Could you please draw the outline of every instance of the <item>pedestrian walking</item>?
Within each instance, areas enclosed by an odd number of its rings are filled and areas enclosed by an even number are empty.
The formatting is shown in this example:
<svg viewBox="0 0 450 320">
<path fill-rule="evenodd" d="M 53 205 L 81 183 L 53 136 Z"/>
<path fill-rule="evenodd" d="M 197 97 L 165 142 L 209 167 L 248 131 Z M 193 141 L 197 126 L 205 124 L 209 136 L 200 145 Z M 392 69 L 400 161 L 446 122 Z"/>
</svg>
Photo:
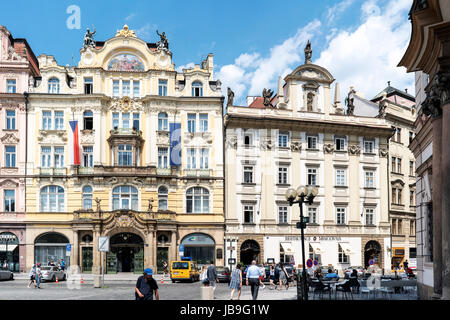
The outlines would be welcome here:
<svg viewBox="0 0 450 320">
<path fill-rule="evenodd" d="M 408 260 L 405 260 L 403 263 L 403 267 L 406 273 L 406 269 L 407 270 L 409 265 Z"/>
<path fill-rule="evenodd" d="M 269 275 L 270 273 L 269 278 L 270 285 L 269 289 L 273 290 L 275 287 L 274 281 L 275 279 L 275 265 L 273 264 L 271 264 L 269 268 L 270 268 Z"/>
<path fill-rule="evenodd" d="M 35 283 L 36 283 L 35 287 L 38 287 L 36 288 L 41 289 L 40 284 L 42 275 L 41 268 L 41 264 L 39 263 L 37 263 L 36 271 L 35 276 Z"/>
<path fill-rule="evenodd" d="M 216 283 L 220 282 L 219 281 L 217 277 L 217 271 L 213 261 L 211 260 L 207 270 L 207 277 L 209 281 L 209 286 L 213 287 L 213 290 L 217 289 L 216 288 Z"/>
<path fill-rule="evenodd" d="M 163 261 L 163 278 L 165 278 L 166 274 L 169 275 L 168 267 L 168 263 L 165 261 Z"/>
<path fill-rule="evenodd" d="M 207 274 L 208 269 L 207 265 L 203 265 L 202 268 L 200 275 L 200 280 L 203 286 L 209 286 L 209 282 Z"/>
<path fill-rule="evenodd" d="M 136 300 L 154 300 L 152 296 L 155 296 L 155 300 L 159 300 L 158 285 L 153 277 L 153 273 L 151 268 L 146 268 L 143 275 L 138 278 L 135 289 L 135 296 Z"/>
<path fill-rule="evenodd" d="M 31 270 L 30 268 L 29 277 L 30 281 L 28 285 L 28 288 L 32 287 L 31 286 L 31 284 L 34 284 L 36 288 L 36 282 L 35 278 L 36 272 L 36 266 L 37 265 L 33 264 Z"/>
<path fill-rule="evenodd" d="M 242 284 L 242 278 L 241 265 L 237 264 L 236 268 L 233 271 L 231 275 L 230 284 L 231 292 L 230 296 L 230 300 L 233 300 L 233 298 L 235 290 L 238 290 L 238 295 L 237 300 L 241 300 L 240 299 Z"/>
<path fill-rule="evenodd" d="M 279 288 L 280 292 L 282 289 L 282 285 L 285 285 L 287 291 L 289 287 L 288 279 L 288 275 L 286 270 L 282 262 L 280 262 L 278 266 L 280 270 L 279 271 Z"/>
<path fill-rule="evenodd" d="M 246 277 L 246 284 L 251 286 L 252 299 L 255 300 L 257 299 L 259 289 L 260 281 L 260 276 L 262 276 L 260 268 L 256 265 L 256 261 L 254 259 L 251 266 L 247 268 Z"/>
<path fill-rule="evenodd" d="M 61 259 L 61 270 L 64 271 L 65 269 L 65 263 L 64 259 Z"/>
</svg>

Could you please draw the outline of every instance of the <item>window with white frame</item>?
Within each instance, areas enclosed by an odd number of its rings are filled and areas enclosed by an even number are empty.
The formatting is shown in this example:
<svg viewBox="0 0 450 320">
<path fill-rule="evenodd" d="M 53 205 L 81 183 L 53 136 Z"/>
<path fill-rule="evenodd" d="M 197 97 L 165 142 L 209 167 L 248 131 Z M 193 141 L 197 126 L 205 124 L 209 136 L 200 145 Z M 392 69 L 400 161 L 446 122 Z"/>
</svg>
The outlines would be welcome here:
<svg viewBox="0 0 450 320">
<path fill-rule="evenodd" d="M 280 166 L 278 169 L 278 184 L 288 184 L 288 167 L 286 166 Z"/>
<path fill-rule="evenodd" d="M 187 151 L 187 168 L 190 169 L 196 169 L 196 149 L 194 148 L 188 148 Z"/>
<path fill-rule="evenodd" d="M 8 167 L 12 168 L 16 167 L 16 146 L 5 146 L 5 167 Z"/>
<path fill-rule="evenodd" d="M 138 131 L 140 130 L 140 114 L 138 113 L 133 113 L 133 128 Z"/>
<path fill-rule="evenodd" d="M 308 185 L 312 186 L 316 186 L 318 181 L 317 173 L 317 169 L 315 168 L 308 168 L 307 171 L 307 176 L 308 182 L 307 180 Z"/>
<path fill-rule="evenodd" d="M 57 168 L 63 168 L 64 166 L 64 147 L 54 147 L 54 167 Z"/>
<path fill-rule="evenodd" d="M 202 97 L 203 95 L 203 84 L 199 81 L 194 81 L 192 84 L 192 96 L 195 97 Z"/>
<path fill-rule="evenodd" d="M 374 141 L 372 140 L 364 140 L 364 153 L 366 153 L 370 154 L 374 153 Z"/>
<path fill-rule="evenodd" d="M 120 81 L 118 80 L 113 80 L 113 96 L 115 97 L 119 97 L 120 95 Z"/>
<path fill-rule="evenodd" d="M 62 111 L 56 111 L 54 112 L 54 116 L 55 122 L 54 120 L 55 126 L 55 130 L 63 130 L 64 128 L 64 112 Z"/>
<path fill-rule="evenodd" d="M 120 118 L 120 114 L 118 113 L 113 113 L 112 116 L 112 122 L 113 120 L 112 126 L 114 129 L 118 129 L 119 128 Z"/>
<path fill-rule="evenodd" d="M 374 225 L 374 208 L 365 208 L 365 224 L 368 225 Z"/>
<path fill-rule="evenodd" d="M 50 168 L 51 166 L 51 147 L 49 146 L 42 146 L 41 149 L 41 167 L 44 168 Z"/>
<path fill-rule="evenodd" d="M 401 158 L 397 158 L 397 170 L 396 172 L 401 174 L 402 172 L 402 160 Z"/>
<path fill-rule="evenodd" d="M 206 188 L 200 187 L 194 187 L 187 190 L 186 195 L 186 208 L 187 213 L 209 213 L 210 209 L 209 208 L 209 192 Z"/>
<path fill-rule="evenodd" d="M 42 114 L 42 130 L 64 130 L 64 112 L 62 111 L 53 111 L 55 112 L 49 111 L 43 111 Z M 54 120 L 54 128 L 52 125 L 52 120 Z"/>
<path fill-rule="evenodd" d="M 254 223 L 254 205 L 245 205 L 243 206 L 244 218 L 244 223 Z"/>
<path fill-rule="evenodd" d="M 346 139 L 343 137 L 339 137 L 335 138 L 335 150 L 338 151 L 344 151 L 346 147 Z"/>
<path fill-rule="evenodd" d="M 61 186 L 47 186 L 42 188 L 40 192 L 40 212 L 64 212 L 64 190 Z"/>
<path fill-rule="evenodd" d="M 188 132 L 193 133 L 197 132 L 196 131 L 196 114 L 188 114 Z"/>
<path fill-rule="evenodd" d="M 12 79 L 8 79 L 7 82 L 7 93 L 16 93 L 16 80 Z"/>
<path fill-rule="evenodd" d="M 118 147 L 118 165 L 121 166 L 131 166 L 133 162 L 132 147 L 132 145 L 124 144 L 119 144 Z"/>
<path fill-rule="evenodd" d="M 158 114 L 158 130 L 161 131 L 168 131 L 168 117 L 167 113 L 163 112 Z"/>
<path fill-rule="evenodd" d="M 364 187 L 367 188 L 373 188 L 375 187 L 374 180 L 374 171 L 368 170 L 370 171 L 365 171 L 365 183 Z"/>
<path fill-rule="evenodd" d="M 15 190 L 6 190 L 5 188 L 4 193 L 4 211 L 7 212 L 15 212 Z"/>
<path fill-rule="evenodd" d="M 308 207 L 308 209 L 309 223 L 316 224 L 318 223 L 317 216 L 317 207 Z"/>
<path fill-rule="evenodd" d="M 84 93 L 87 94 L 92 94 L 93 92 L 93 78 L 91 77 L 85 77 L 84 80 Z"/>
<path fill-rule="evenodd" d="M 15 110 L 6 110 L 6 129 L 9 130 L 15 130 L 16 128 L 16 114 Z"/>
<path fill-rule="evenodd" d="M 317 136 L 307 136 L 307 149 L 317 149 L 317 140 L 318 140 Z"/>
<path fill-rule="evenodd" d="M 50 111 L 43 111 L 42 114 L 42 129 L 45 130 L 51 130 L 52 128 L 52 112 Z"/>
<path fill-rule="evenodd" d="M 278 136 L 278 147 L 287 148 L 288 146 L 289 137 L 289 133 L 285 132 L 280 132 Z"/>
<path fill-rule="evenodd" d="M 288 207 L 286 206 L 279 206 L 278 208 L 278 212 L 279 222 L 280 224 L 284 224 L 288 223 Z"/>
<path fill-rule="evenodd" d="M 168 167 L 168 148 L 164 147 L 159 147 L 158 150 L 158 168 L 163 169 L 169 168 Z"/>
<path fill-rule="evenodd" d="M 159 79 L 158 82 L 158 95 L 161 96 L 167 96 L 167 90 L 168 80 L 164 79 Z"/>
<path fill-rule="evenodd" d="M 52 78 L 48 80 L 48 93 L 56 94 L 59 93 L 60 89 L 60 83 L 59 79 L 55 78 Z"/>
<path fill-rule="evenodd" d="M 167 187 L 163 186 L 160 186 L 158 189 L 158 210 L 168 210 L 168 191 Z"/>
<path fill-rule="evenodd" d="M 340 208 L 336 208 L 336 212 L 337 216 L 336 217 L 337 224 L 344 225 L 342 224 L 346 224 L 346 208 L 342 208 L 342 207 Z"/>
<path fill-rule="evenodd" d="M 130 127 L 130 113 L 123 113 L 121 114 L 122 118 L 122 126 L 121 128 L 125 129 L 129 129 Z"/>
<path fill-rule="evenodd" d="M 136 80 L 134 80 L 133 83 L 133 97 L 135 98 L 139 98 L 140 96 L 140 81 Z"/>
<path fill-rule="evenodd" d="M 208 130 L 208 114 L 199 114 L 199 126 L 200 132 L 207 132 Z"/>
<path fill-rule="evenodd" d="M 89 186 L 84 186 L 82 190 L 82 201 L 83 209 L 92 209 L 92 195 L 93 191 L 92 187 L 88 185 Z"/>
<path fill-rule="evenodd" d="M 336 186 L 346 186 L 346 180 L 345 169 L 336 169 Z"/>
<path fill-rule="evenodd" d="M 83 112 L 83 126 L 84 130 L 93 130 L 93 112 L 89 110 Z"/>
<path fill-rule="evenodd" d="M 130 94 L 130 81 L 128 80 L 123 80 L 122 83 L 122 96 L 128 96 L 129 98 Z"/>
<path fill-rule="evenodd" d="M 202 169 L 208 169 L 209 167 L 209 149 L 207 148 L 201 148 L 200 151 L 200 164 L 199 168 Z"/>
<path fill-rule="evenodd" d="M 118 186 L 113 189 L 112 195 L 113 197 L 113 210 L 130 209 L 137 211 L 138 207 L 138 191 L 135 187 L 131 186 Z"/>
<path fill-rule="evenodd" d="M 349 263 L 349 257 L 345 252 L 341 246 L 342 245 L 337 245 L 339 246 L 338 257 L 338 263 L 342 263 L 344 264 Z"/>
<path fill-rule="evenodd" d="M 244 179 L 243 183 L 253 183 L 253 172 L 254 168 L 255 167 L 246 165 L 247 166 L 244 166 L 243 170 L 244 176 L 243 174 Z"/>
<path fill-rule="evenodd" d="M 86 167 L 93 167 L 93 146 L 83 146 L 83 166 Z"/>
</svg>

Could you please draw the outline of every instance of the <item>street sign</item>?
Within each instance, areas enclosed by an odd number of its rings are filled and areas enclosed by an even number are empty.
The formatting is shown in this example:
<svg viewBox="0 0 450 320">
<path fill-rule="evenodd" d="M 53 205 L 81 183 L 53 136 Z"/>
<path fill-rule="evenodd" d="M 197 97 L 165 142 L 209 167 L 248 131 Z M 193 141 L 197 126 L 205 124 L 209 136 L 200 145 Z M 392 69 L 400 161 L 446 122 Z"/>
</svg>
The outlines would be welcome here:
<svg viewBox="0 0 450 320">
<path fill-rule="evenodd" d="M 303 217 L 303 222 L 305 223 L 309 223 L 310 218 L 308 215 L 307 217 Z"/>
<path fill-rule="evenodd" d="M 374 260 L 372 259 L 369 260 L 369 265 L 373 265 L 374 264 Z"/>
<path fill-rule="evenodd" d="M 184 256 L 184 246 L 185 245 L 181 244 L 179 246 L 179 256 L 182 257 Z"/>
<path fill-rule="evenodd" d="M 110 248 L 109 247 L 109 243 L 110 237 L 106 236 L 100 236 L 98 239 L 98 251 L 103 252 L 109 252 Z"/>
<path fill-rule="evenodd" d="M 271 264 L 275 263 L 275 259 L 273 258 L 268 258 L 267 260 L 267 264 Z"/>
<path fill-rule="evenodd" d="M 236 259 L 234 258 L 229 258 L 228 260 L 228 264 L 231 265 L 237 264 L 236 263 Z"/>
<path fill-rule="evenodd" d="M 67 244 L 66 247 L 66 256 L 70 257 L 71 253 L 71 244 Z"/>
<path fill-rule="evenodd" d="M 318 261 L 316 260 L 314 260 L 314 264 L 313 262 L 314 266 L 316 266 L 318 265 Z"/>
<path fill-rule="evenodd" d="M 304 221 L 302 222 L 297 222 L 296 224 L 296 228 L 299 229 L 305 229 L 306 227 L 306 222 Z M 304 218 L 305 220 L 305 217 Z"/>
<path fill-rule="evenodd" d="M 313 266 L 313 262 L 312 259 L 308 259 L 306 263 L 307 267 L 310 268 Z"/>
</svg>

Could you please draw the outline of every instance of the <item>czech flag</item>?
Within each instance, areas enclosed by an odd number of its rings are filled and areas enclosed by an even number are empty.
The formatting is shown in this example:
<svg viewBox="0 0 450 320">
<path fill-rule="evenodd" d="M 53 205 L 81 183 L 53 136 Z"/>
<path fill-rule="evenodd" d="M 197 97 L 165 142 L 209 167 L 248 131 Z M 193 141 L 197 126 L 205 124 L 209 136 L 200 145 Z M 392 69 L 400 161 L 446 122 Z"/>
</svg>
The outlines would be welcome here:
<svg viewBox="0 0 450 320">
<path fill-rule="evenodd" d="M 73 164 L 76 165 L 80 165 L 80 157 L 78 128 L 78 121 L 69 121 L 70 126 L 72 131 L 71 139 L 69 139 L 73 141 Z"/>
</svg>

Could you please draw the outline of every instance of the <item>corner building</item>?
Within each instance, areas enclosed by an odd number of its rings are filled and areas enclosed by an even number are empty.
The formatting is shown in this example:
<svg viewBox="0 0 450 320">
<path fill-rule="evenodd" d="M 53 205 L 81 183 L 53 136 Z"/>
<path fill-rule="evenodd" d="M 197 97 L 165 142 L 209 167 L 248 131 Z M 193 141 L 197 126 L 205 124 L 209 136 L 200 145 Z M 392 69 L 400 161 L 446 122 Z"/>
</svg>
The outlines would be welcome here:
<svg viewBox="0 0 450 320">
<path fill-rule="evenodd" d="M 106 273 L 127 272 L 141 273 L 146 266 L 162 271 L 162 262 L 179 259 L 179 245 L 184 244 L 184 254 L 201 264 L 211 260 L 223 265 L 224 216 L 223 211 L 223 144 L 222 140 L 223 104 L 220 82 L 213 80 L 213 57 L 210 53 L 201 65 L 180 72 L 175 71 L 171 52 L 166 48 L 142 41 L 126 25 L 107 41 L 84 46 L 81 50 L 81 60 L 76 67 L 59 66 L 53 56 L 43 55 L 38 57 L 42 75 L 29 97 L 29 136 L 27 168 L 31 174 L 27 177 L 27 264 L 70 257 L 70 265 L 78 264 L 83 272 L 100 272 L 101 256 L 97 249 L 99 236 L 109 236 L 111 250 L 105 255 Z M 71 244 L 71 251 L 67 253 L 67 244 Z"/>
</svg>

